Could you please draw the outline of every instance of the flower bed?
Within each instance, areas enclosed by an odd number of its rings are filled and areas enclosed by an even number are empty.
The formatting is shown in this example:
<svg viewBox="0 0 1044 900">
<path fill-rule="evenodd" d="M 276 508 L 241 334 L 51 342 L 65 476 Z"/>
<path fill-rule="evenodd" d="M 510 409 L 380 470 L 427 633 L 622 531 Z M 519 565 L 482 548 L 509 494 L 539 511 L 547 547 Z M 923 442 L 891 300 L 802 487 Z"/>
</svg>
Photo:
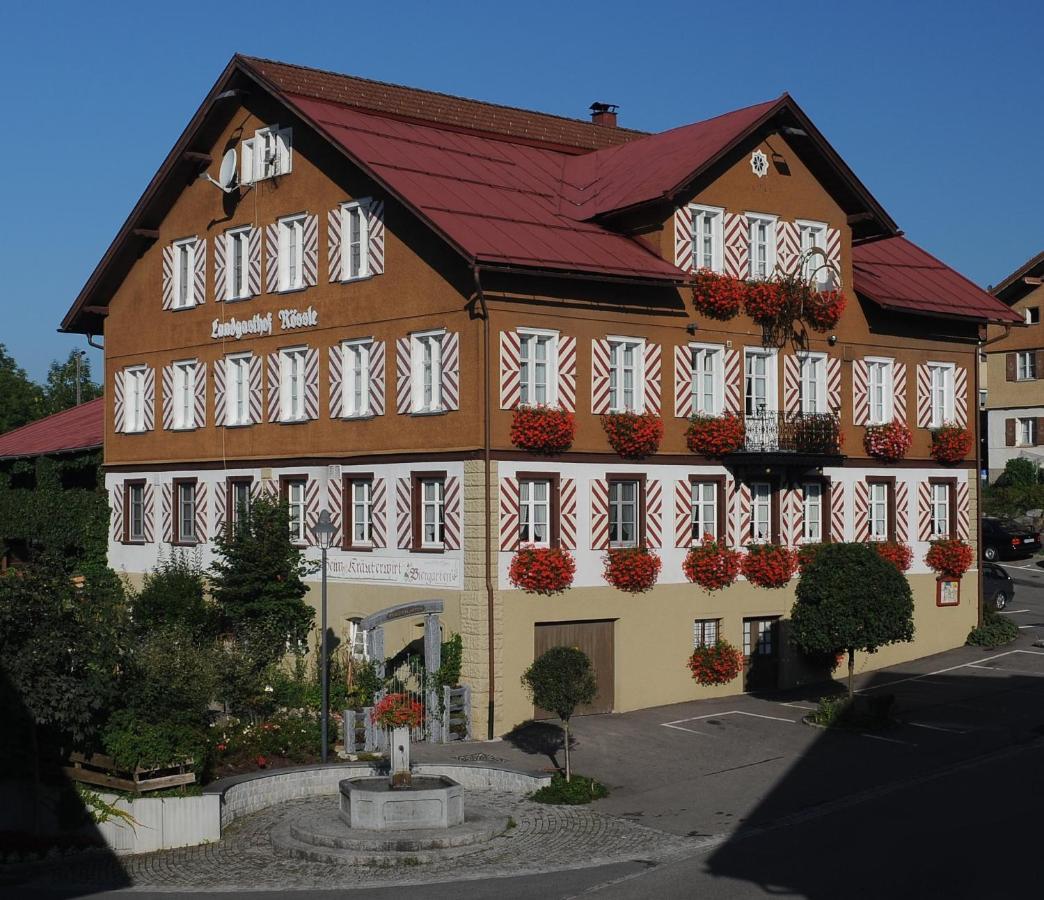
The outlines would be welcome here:
<svg viewBox="0 0 1044 900">
<path fill-rule="evenodd" d="M 846 306 L 846 299 L 842 291 L 835 290 L 813 292 L 807 298 L 802 317 L 811 329 L 820 333 L 830 331 L 836 327 Z"/>
<path fill-rule="evenodd" d="M 966 458 L 972 447 L 973 439 L 969 430 L 953 425 L 945 425 L 932 432 L 931 456 L 938 462 L 945 464 L 957 464 Z"/>
<path fill-rule="evenodd" d="M 901 572 L 905 573 L 910 567 L 913 555 L 910 546 L 904 543 L 895 541 L 872 541 L 869 546 L 881 557 L 892 564 Z"/>
<path fill-rule="evenodd" d="M 390 693 L 381 699 L 374 707 L 371 712 L 371 720 L 374 724 L 384 728 L 391 729 L 405 727 L 412 729 L 418 728 L 424 723 L 424 708 L 422 704 L 409 698 L 406 693 Z"/>
<path fill-rule="evenodd" d="M 558 454 L 570 449 L 575 436 L 575 415 L 556 407 L 538 406 L 518 406 L 514 411 L 510 434 L 511 442 L 520 449 L 543 454 Z"/>
<path fill-rule="evenodd" d="M 650 590 L 656 583 L 662 564 L 660 557 L 643 547 L 609 549 L 603 559 L 604 565 L 603 575 L 606 582 L 620 590 L 631 593 L 640 593 Z"/>
<path fill-rule="evenodd" d="M 601 423 L 611 447 L 622 457 L 633 459 L 643 458 L 654 453 L 658 450 L 663 437 L 663 422 L 660 417 L 651 413 L 620 412 L 601 415 Z"/>
<path fill-rule="evenodd" d="M 562 592 L 571 586 L 575 575 L 576 567 L 575 561 L 570 553 L 558 548 L 531 548 L 523 547 L 513 557 L 509 570 L 509 580 L 516 587 L 526 592 L 544 595 L 551 595 Z"/>
<path fill-rule="evenodd" d="M 696 272 L 693 281 L 693 303 L 696 310 L 709 318 L 723 321 L 733 318 L 740 310 L 743 303 L 747 285 L 741 280 L 712 272 L 706 269 L 702 269 Z"/>
<path fill-rule="evenodd" d="M 707 686 L 728 684 L 742 672 L 744 664 L 743 654 L 726 640 L 718 640 L 714 645 L 696 648 L 687 663 L 693 678 L 697 683 Z"/>
<path fill-rule="evenodd" d="M 752 544 L 747 547 L 747 552 L 743 557 L 741 567 L 744 577 L 753 584 L 767 588 L 779 588 L 785 586 L 797 570 L 797 553 L 791 549 L 777 544 Z"/>
<path fill-rule="evenodd" d="M 896 420 L 888 424 L 867 426 L 864 436 L 864 447 L 869 456 L 888 462 L 897 461 L 905 457 L 910 448 L 912 441 L 912 435 L 909 428 L 902 422 Z"/>
<path fill-rule="evenodd" d="M 219 777 L 259 769 L 281 768 L 316 761 L 321 740 L 321 726 L 318 711 L 282 711 L 258 723 L 250 723 L 231 717 L 211 726 L 212 744 L 214 752 L 214 774 Z M 342 717 L 339 712 L 331 712 L 330 734 L 335 737 L 339 730 Z"/>
<path fill-rule="evenodd" d="M 743 447 L 745 438 L 744 418 L 730 412 L 719 416 L 696 415 L 690 418 L 686 434 L 687 445 L 692 452 L 711 457 L 720 457 L 736 451 Z"/>
<path fill-rule="evenodd" d="M 723 589 L 735 581 L 741 566 L 741 553 L 730 548 L 723 542 L 716 541 L 709 535 L 705 535 L 700 545 L 689 550 L 683 563 L 683 571 L 687 579 L 709 591 Z"/>
<path fill-rule="evenodd" d="M 941 576 L 959 578 L 970 568 L 974 557 L 972 547 L 960 539 L 944 539 L 933 542 L 925 557 L 926 565 Z"/>
</svg>

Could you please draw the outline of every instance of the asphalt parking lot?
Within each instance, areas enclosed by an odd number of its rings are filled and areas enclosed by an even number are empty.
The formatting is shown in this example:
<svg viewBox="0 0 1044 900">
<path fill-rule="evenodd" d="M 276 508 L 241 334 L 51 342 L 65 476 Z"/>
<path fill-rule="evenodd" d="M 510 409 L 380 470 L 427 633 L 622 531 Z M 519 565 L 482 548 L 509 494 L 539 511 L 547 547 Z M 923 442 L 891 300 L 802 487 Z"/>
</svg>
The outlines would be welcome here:
<svg viewBox="0 0 1044 900">
<path fill-rule="evenodd" d="M 998 563 L 1015 581 L 1015 596 L 1009 601 L 1003 614 L 1011 617 L 1020 630 L 1031 636 L 1034 640 L 1044 640 L 1044 558 L 1034 557 L 1029 559 L 1004 561 Z"/>
</svg>

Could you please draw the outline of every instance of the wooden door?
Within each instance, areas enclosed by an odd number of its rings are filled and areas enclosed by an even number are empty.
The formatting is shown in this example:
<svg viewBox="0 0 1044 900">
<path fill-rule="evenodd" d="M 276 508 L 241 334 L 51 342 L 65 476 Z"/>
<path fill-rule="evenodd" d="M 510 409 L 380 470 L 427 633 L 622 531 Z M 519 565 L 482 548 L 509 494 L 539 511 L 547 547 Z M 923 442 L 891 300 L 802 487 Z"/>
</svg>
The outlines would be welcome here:
<svg viewBox="0 0 1044 900">
<path fill-rule="evenodd" d="M 609 620 L 537 623 L 535 627 L 534 659 L 553 647 L 562 646 L 578 648 L 588 655 L 594 670 L 598 689 L 595 699 L 591 704 L 576 708 L 576 715 L 607 713 L 612 712 L 614 700 L 614 620 Z M 554 714 L 536 707 L 534 714 L 535 719 L 554 718 Z"/>
<path fill-rule="evenodd" d="M 743 625 L 743 647 L 746 664 L 744 690 L 750 692 L 774 690 L 778 688 L 780 648 L 779 617 L 744 618 Z"/>
</svg>

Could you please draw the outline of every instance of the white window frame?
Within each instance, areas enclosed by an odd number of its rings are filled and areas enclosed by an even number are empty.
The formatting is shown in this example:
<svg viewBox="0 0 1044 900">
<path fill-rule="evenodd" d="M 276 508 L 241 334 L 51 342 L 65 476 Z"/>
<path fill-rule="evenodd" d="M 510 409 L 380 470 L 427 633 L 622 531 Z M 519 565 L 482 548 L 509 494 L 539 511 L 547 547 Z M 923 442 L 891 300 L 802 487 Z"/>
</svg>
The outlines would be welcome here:
<svg viewBox="0 0 1044 900">
<path fill-rule="evenodd" d="M 368 250 L 369 244 L 368 221 L 368 212 L 371 201 L 367 198 L 356 201 L 346 202 L 341 205 L 341 270 L 340 281 L 345 282 L 365 279 L 371 276 Z M 351 217 L 358 214 L 358 242 L 352 240 Z M 358 249 L 358 270 L 353 272 L 352 249 L 357 243 Z"/>
<path fill-rule="evenodd" d="M 1018 417 L 1016 420 L 1016 446 L 1029 447 L 1036 446 L 1038 437 L 1036 431 L 1036 417 Z"/>
<path fill-rule="evenodd" d="M 690 391 L 690 411 L 694 414 L 713 416 L 721 415 L 724 407 L 724 376 L 723 372 L 724 346 L 720 344 L 689 343 L 691 384 Z M 709 375 L 711 381 L 710 404 L 706 402 L 708 393 L 705 389 L 704 379 Z M 709 358 L 710 366 L 706 366 Z"/>
<path fill-rule="evenodd" d="M 645 408 L 645 356 L 646 342 L 644 338 L 617 336 L 608 336 L 609 347 L 609 411 L 614 413 L 621 412 L 643 413 Z M 622 401 L 621 378 L 626 375 L 627 369 L 624 363 L 622 353 L 628 346 L 634 350 L 632 367 L 633 379 L 633 398 L 630 406 Z"/>
<path fill-rule="evenodd" d="M 230 481 L 228 485 L 229 495 L 229 515 L 230 521 L 233 526 L 239 523 L 239 513 L 241 506 L 245 511 L 248 517 L 253 498 L 252 493 L 252 482 L 241 479 L 238 480 Z M 244 502 L 240 503 L 236 496 L 242 490 L 245 494 Z"/>
<path fill-rule="evenodd" d="M 802 277 L 805 281 L 811 282 L 814 271 L 817 276 L 815 280 L 817 285 L 822 285 L 828 281 L 829 275 L 826 265 L 826 249 L 827 223 L 813 220 L 795 220 L 798 228 L 799 247 L 802 258 Z M 805 258 L 805 253 L 813 248 L 817 248 L 823 252 L 822 256 L 816 254 L 809 258 Z"/>
<path fill-rule="evenodd" d="M 174 257 L 173 274 L 173 300 L 172 309 L 177 310 L 190 309 L 197 305 L 198 300 L 195 296 L 195 266 L 198 238 L 192 237 L 178 240 L 173 242 Z"/>
<path fill-rule="evenodd" d="M 442 357 L 445 334 L 444 328 L 430 331 L 412 333 L 411 338 L 411 358 L 412 394 L 411 411 L 415 414 L 424 414 L 441 412 L 443 408 L 442 399 Z"/>
<path fill-rule="evenodd" d="M 721 620 L 717 618 L 711 618 L 707 619 L 695 619 L 693 630 L 693 645 L 695 649 L 714 646 L 720 638 L 720 624 Z"/>
<path fill-rule="evenodd" d="M 365 662 L 369 660 L 366 637 L 367 630 L 360 628 L 361 618 L 346 619 L 347 646 L 350 654 L 353 659 Z"/>
<path fill-rule="evenodd" d="M 743 398 L 745 415 L 756 418 L 763 414 L 775 414 L 778 410 L 778 348 L 746 347 L 744 351 L 743 368 L 743 386 L 744 394 Z M 747 403 L 754 398 L 751 390 L 753 378 L 760 377 L 752 374 L 749 361 L 755 358 L 765 358 L 766 402 L 764 410 L 755 409 L 752 403 Z M 747 409 L 749 404 L 751 408 L 748 413 Z"/>
<path fill-rule="evenodd" d="M 251 138 L 241 141 L 241 165 L 240 180 L 243 185 L 274 177 L 288 174 L 292 171 L 293 147 L 292 127 L 281 128 L 276 124 L 257 130 Z"/>
<path fill-rule="evenodd" d="M 724 269 L 724 256 L 723 252 L 724 238 L 723 229 L 724 209 L 719 207 L 691 204 L 689 205 L 692 221 L 692 250 L 693 268 L 697 270 L 706 269 L 721 274 Z M 709 265 L 703 247 L 703 241 L 709 236 L 711 244 Z"/>
<path fill-rule="evenodd" d="M 823 541 L 823 503 L 825 492 L 825 485 L 819 481 L 809 481 L 802 484 L 801 498 L 802 504 L 802 542 L 817 543 Z"/>
<path fill-rule="evenodd" d="M 808 351 L 797 354 L 799 369 L 800 410 L 802 414 L 823 414 L 828 412 L 827 395 L 827 354 L 823 352 L 816 352 Z M 814 387 L 814 399 L 809 396 Z"/>
<path fill-rule="evenodd" d="M 868 533 L 869 540 L 884 542 L 889 538 L 889 485 L 882 482 L 870 482 L 868 486 L 868 518 L 869 522 Z"/>
<path fill-rule="evenodd" d="M 931 540 L 950 537 L 953 524 L 950 520 L 951 498 L 951 491 L 953 487 L 950 483 L 942 482 L 930 483 L 931 497 Z"/>
<path fill-rule="evenodd" d="M 173 424 L 173 430 L 190 430 L 196 427 L 194 410 L 195 400 L 196 379 L 199 373 L 198 361 L 193 359 L 172 362 L 173 386 L 171 401 L 174 407 Z"/>
<path fill-rule="evenodd" d="M 422 549 L 445 549 L 445 480 L 441 477 L 426 477 L 422 474 L 418 480 L 420 519 L 420 545 Z M 427 488 L 430 484 L 434 486 L 434 496 L 429 500 Z M 429 538 L 429 524 L 434 530 Z"/>
<path fill-rule="evenodd" d="M 773 538 L 772 531 L 773 501 L 774 495 L 771 482 L 756 481 L 750 483 L 751 509 L 751 529 L 750 542 L 754 544 L 762 544 L 771 543 Z"/>
<path fill-rule="evenodd" d="M 749 247 L 749 277 L 754 280 L 765 280 L 773 276 L 776 265 L 776 234 L 778 218 L 774 215 L 747 211 Z M 765 251 L 764 272 L 760 272 L 756 251 L 761 242 L 756 238 L 761 225 L 765 226 L 765 239 L 764 243 Z"/>
<path fill-rule="evenodd" d="M 372 519 L 373 501 L 373 481 L 368 478 L 349 479 L 349 494 L 348 498 L 349 510 L 350 547 L 368 547 L 373 545 Z M 360 537 L 356 534 L 361 524 L 364 537 Z"/>
<path fill-rule="evenodd" d="M 640 479 L 610 479 L 608 486 L 608 498 L 609 546 L 613 548 L 627 548 L 639 546 L 642 536 L 641 520 L 642 484 Z M 621 537 L 624 527 L 628 522 L 626 515 L 627 509 L 633 509 L 633 539 L 627 540 Z M 621 488 L 626 485 L 634 486 L 634 500 L 623 499 Z"/>
<path fill-rule="evenodd" d="M 229 229 L 222 237 L 225 242 L 225 257 L 226 263 L 224 292 L 226 301 L 234 301 L 247 299 L 251 296 L 249 271 L 250 267 L 250 244 L 251 226 Z M 235 281 L 238 262 L 241 281 L 237 292 Z"/>
<path fill-rule="evenodd" d="M 546 548 L 551 546 L 551 526 L 553 481 L 549 478 L 525 478 L 519 480 L 519 533 L 522 546 Z M 544 528 L 544 536 L 541 540 L 532 537 L 539 525 Z M 544 498 L 537 498 L 535 489 L 537 485 L 544 486 Z M 526 536 L 527 527 L 530 537 Z M 543 516 L 541 521 L 540 515 L 541 511 Z"/>
<path fill-rule="evenodd" d="M 1026 307 L 1024 310 L 1025 323 L 1028 325 L 1039 324 L 1040 320 L 1040 309 L 1039 305 L 1034 307 Z"/>
<path fill-rule="evenodd" d="M 694 480 L 690 482 L 691 528 L 691 540 L 694 545 L 701 542 L 706 534 L 717 540 L 722 536 L 718 534 L 719 514 L 719 482 Z"/>
<path fill-rule="evenodd" d="M 296 477 L 286 481 L 286 501 L 289 511 L 290 538 L 292 543 L 300 545 L 307 543 L 307 477 Z"/>
<path fill-rule="evenodd" d="M 279 249 L 278 256 L 278 292 L 286 292 L 304 289 L 303 255 L 305 251 L 304 236 L 307 214 L 300 213 L 277 220 Z"/>
<path fill-rule="evenodd" d="M 307 346 L 288 347 L 279 350 L 280 382 L 280 421 L 287 422 L 304 421 L 306 417 L 305 395 L 307 390 Z"/>
<path fill-rule="evenodd" d="M 868 424 L 873 425 L 890 424 L 894 416 L 894 362 L 893 358 L 875 357 L 866 357 L 865 361 L 867 369 L 867 390 Z M 882 410 L 880 416 L 875 415 L 875 399 L 874 395 L 877 388 L 875 384 L 875 372 L 881 372 L 880 388 L 882 393 Z"/>
<path fill-rule="evenodd" d="M 929 428 L 937 428 L 955 421 L 955 364 L 951 362 L 928 362 L 929 380 L 930 411 Z"/>
<path fill-rule="evenodd" d="M 145 394 L 145 380 L 148 366 L 142 365 L 124 368 L 125 421 L 124 426 L 124 431 L 130 433 L 140 433 L 145 431 L 145 405 L 147 401 Z"/>
<path fill-rule="evenodd" d="M 343 418 L 362 418 L 370 415 L 369 397 L 370 389 L 370 355 L 373 341 L 371 337 L 346 341 L 341 344 L 342 361 L 341 414 Z"/>
<path fill-rule="evenodd" d="M 520 341 L 519 358 L 519 377 L 520 405 L 558 406 L 558 353 L 559 331 L 526 327 L 517 329 Z M 535 397 L 537 385 L 535 374 L 536 367 L 541 364 L 532 353 L 527 359 L 526 350 L 527 344 L 534 348 L 541 342 L 546 342 L 545 358 L 542 363 L 545 371 L 544 388 L 545 399 L 541 400 Z"/>
<path fill-rule="evenodd" d="M 145 542 L 145 485 L 141 482 L 127 485 L 127 538 L 129 542 L 140 543 Z"/>
<path fill-rule="evenodd" d="M 226 389 L 225 412 L 225 426 L 241 426 L 251 424 L 250 407 L 250 363 L 252 358 L 250 352 L 225 356 L 225 377 Z"/>
<path fill-rule="evenodd" d="M 1016 377 L 1018 381 L 1035 380 L 1040 376 L 1036 369 L 1036 350 L 1024 350 L 1022 351 L 1017 351 L 1017 372 Z"/>
<path fill-rule="evenodd" d="M 175 496 L 174 500 L 178 543 L 184 543 L 189 544 L 197 542 L 196 525 L 195 519 L 196 515 L 196 482 L 175 482 Z M 191 511 L 187 519 L 184 514 L 186 506 Z"/>
</svg>

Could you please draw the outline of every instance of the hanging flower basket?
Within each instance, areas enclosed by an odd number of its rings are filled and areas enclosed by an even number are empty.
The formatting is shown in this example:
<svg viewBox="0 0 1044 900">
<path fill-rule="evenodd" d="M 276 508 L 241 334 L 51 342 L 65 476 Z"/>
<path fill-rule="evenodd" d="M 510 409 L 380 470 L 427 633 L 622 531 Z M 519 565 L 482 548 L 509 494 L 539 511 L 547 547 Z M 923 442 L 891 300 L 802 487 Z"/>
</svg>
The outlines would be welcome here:
<svg viewBox="0 0 1044 900">
<path fill-rule="evenodd" d="M 606 582 L 620 590 L 630 593 L 640 593 L 650 590 L 656 584 L 662 563 L 660 557 L 643 547 L 609 549 L 603 559 L 604 567 L 603 576 Z"/>
<path fill-rule="evenodd" d="M 757 323 L 763 325 L 772 323 L 779 319 L 784 314 L 784 294 L 778 281 L 766 280 L 748 282 L 746 287 L 744 307 L 746 314 Z"/>
<path fill-rule="evenodd" d="M 700 545 L 689 550 L 683 563 L 683 572 L 689 581 L 699 585 L 708 591 L 720 590 L 732 584 L 740 571 L 742 554 L 730 548 L 723 542 L 716 541 L 709 535 L 705 535 Z"/>
<path fill-rule="evenodd" d="M 844 293 L 839 290 L 811 292 L 806 301 L 802 316 L 803 321 L 813 330 L 820 333 L 831 331 L 838 325 L 841 316 L 846 306 L 846 299 Z"/>
<path fill-rule="evenodd" d="M 687 663 L 695 681 L 703 686 L 723 685 L 732 681 L 743 671 L 744 663 L 743 654 L 726 640 L 718 640 L 714 645 L 696 648 Z"/>
<path fill-rule="evenodd" d="M 785 586 L 797 570 L 797 552 L 787 547 L 771 544 L 752 544 L 747 547 L 747 552 L 743 557 L 741 567 L 742 573 L 749 582 L 758 586 L 768 588 L 780 588 Z"/>
<path fill-rule="evenodd" d="M 901 572 L 905 573 L 910 567 L 913 556 L 911 548 L 905 543 L 894 541 L 872 541 L 869 546 L 884 559 L 892 564 Z"/>
<path fill-rule="evenodd" d="M 556 407 L 537 405 L 533 406 L 519 406 L 514 410 L 510 434 L 511 442 L 520 449 L 548 455 L 562 453 L 571 447 L 575 434 L 575 415 Z"/>
<path fill-rule="evenodd" d="M 905 457 L 909 450 L 912 443 L 912 435 L 909 428 L 902 422 L 896 420 L 888 424 L 868 426 L 865 431 L 864 438 L 864 448 L 869 456 L 888 462 L 895 462 Z"/>
<path fill-rule="evenodd" d="M 926 565 L 941 576 L 959 578 L 971 567 L 974 555 L 972 547 L 960 539 L 942 539 L 933 542 L 925 557 Z"/>
<path fill-rule="evenodd" d="M 797 551 L 797 564 L 799 573 L 804 573 L 807 567 L 812 564 L 825 544 L 820 542 L 802 544 Z"/>
<path fill-rule="evenodd" d="M 563 592 L 571 586 L 575 575 L 576 567 L 575 561 L 570 553 L 558 548 L 540 548 L 524 547 L 515 554 L 509 567 L 509 580 L 516 587 L 526 592 L 544 595 L 551 595 Z"/>
<path fill-rule="evenodd" d="M 745 437 L 744 419 L 734 413 L 729 412 L 718 416 L 697 415 L 690 418 L 686 434 L 687 445 L 692 452 L 710 457 L 720 457 L 743 448 Z"/>
<path fill-rule="evenodd" d="M 693 303 L 696 310 L 709 318 L 721 321 L 730 319 L 737 315 L 742 307 L 747 286 L 744 281 L 725 275 L 718 274 L 706 269 L 702 269 L 696 272 L 693 281 Z"/>
<path fill-rule="evenodd" d="M 955 425 L 945 425 L 932 432 L 931 456 L 938 462 L 945 464 L 952 464 L 959 463 L 967 457 L 972 447 L 973 439 L 970 431 Z"/>
<path fill-rule="evenodd" d="M 661 418 L 651 413 L 642 413 L 621 412 L 601 415 L 601 423 L 611 447 L 623 458 L 638 459 L 651 455 L 659 449 L 663 436 L 664 426 Z"/>
<path fill-rule="evenodd" d="M 374 707 L 371 712 L 371 720 L 374 724 L 384 728 L 391 729 L 403 727 L 413 729 L 421 727 L 424 722 L 424 708 L 422 704 L 412 699 L 405 693 L 391 693 L 382 698 Z"/>
</svg>

